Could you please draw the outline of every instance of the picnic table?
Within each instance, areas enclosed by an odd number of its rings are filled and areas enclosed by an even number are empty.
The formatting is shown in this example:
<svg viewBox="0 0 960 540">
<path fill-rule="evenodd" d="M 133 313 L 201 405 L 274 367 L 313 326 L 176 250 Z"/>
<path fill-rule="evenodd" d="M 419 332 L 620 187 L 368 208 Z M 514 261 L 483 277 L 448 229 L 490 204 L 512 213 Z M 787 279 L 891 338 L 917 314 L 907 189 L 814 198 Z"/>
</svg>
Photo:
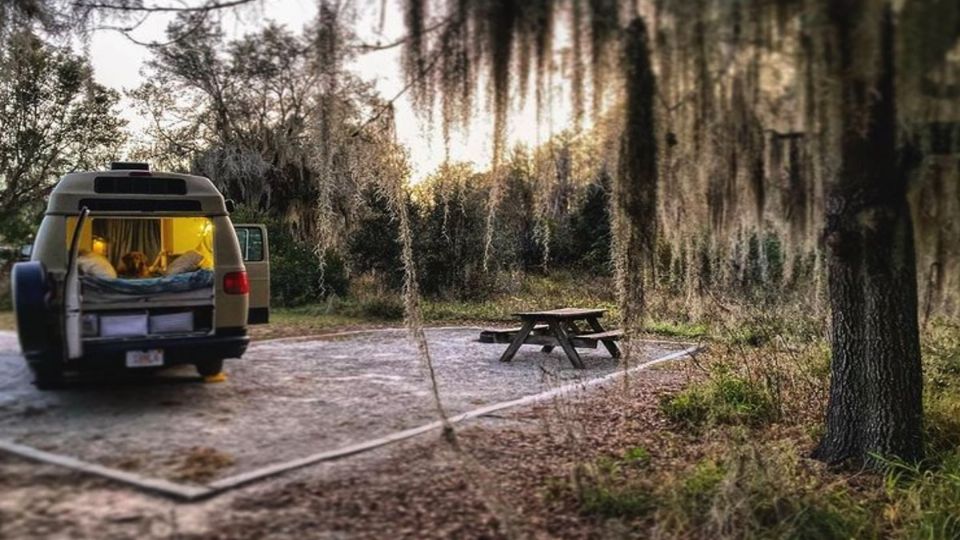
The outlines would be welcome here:
<svg viewBox="0 0 960 540">
<path fill-rule="evenodd" d="M 575 367 L 581 370 L 585 367 L 576 349 L 581 348 L 596 348 L 599 342 L 603 344 L 613 358 L 620 358 L 620 352 L 616 343 L 622 336 L 622 331 L 618 330 L 606 331 L 598 320 L 607 312 L 603 309 L 562 308 L 554 310 L 522 312 L 512 315 L 522 321 L 521 327 L 503 330 L 487 330 L 481 333 L 481 341 L 499 343 L 509 342 L 509 346 L 500 358 L 501 362 L 510 362 L 522 345 L 541 345 L 543 352 L 550 352 L 559 345 Z M 586 324 L 588 329 L 581 328 L 582 323 Z"/>
</svg>

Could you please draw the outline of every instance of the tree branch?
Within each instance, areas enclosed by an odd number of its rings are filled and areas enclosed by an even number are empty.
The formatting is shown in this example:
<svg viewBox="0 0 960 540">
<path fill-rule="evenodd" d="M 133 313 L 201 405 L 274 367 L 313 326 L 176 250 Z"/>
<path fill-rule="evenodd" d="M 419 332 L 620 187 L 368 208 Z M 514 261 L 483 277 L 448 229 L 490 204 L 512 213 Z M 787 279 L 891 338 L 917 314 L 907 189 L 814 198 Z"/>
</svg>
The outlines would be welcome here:
<svg viewBox="0 0 960 540">
<path fill-rule="evenodd" d="M 370 43 L 362 42 L 356 47 L 363 53 L 376 52 L 386 50 L 400 46 L 409 41 L 411 36 L 407 35 L 385 44 L 377 43 Z M 444 20 L 424 29 L 422 34 L 426 35 L 447 25 L 452 21 L 452 16 Z"/>
<path fill-rule="evenodd" d="M 392 108 L 395 103 L 421 79 L 429 73 L 437 63 L 442 55 L 442 48 L 433 58 L 428 65 L 423 68 L 416 79 L 410 81 L 396 94 L 386 103 L 377 109 L 377 111 L 355 130 L 350 137 L 356 137 L 361 133 L 371 124 L 377 120 L 388 110 Z"/>
<path fill-rule="evenodd" d="M 236 7 L 258 1 L 259 0 L 242 0 L 210 1 L 198 6 L 184 6 L 180 7 L 172 6 L 156 6 L 134 5 L 120 3 L 100 2 L 87 2 L 82 0 L 78 0 L 73 3 L 75 9 L 114 11 L 148 13 L 176 13 L 199 12 L 206 12 Z"/>
</svg>

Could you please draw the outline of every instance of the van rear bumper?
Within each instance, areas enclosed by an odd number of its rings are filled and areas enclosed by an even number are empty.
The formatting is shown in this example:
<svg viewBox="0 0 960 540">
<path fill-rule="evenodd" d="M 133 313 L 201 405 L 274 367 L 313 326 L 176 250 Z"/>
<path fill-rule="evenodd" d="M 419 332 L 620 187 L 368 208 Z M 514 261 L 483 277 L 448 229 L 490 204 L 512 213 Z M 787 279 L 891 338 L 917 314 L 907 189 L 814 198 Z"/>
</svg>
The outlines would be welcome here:
<svg viewBox="0 0 960 540">
<path fill-rule="evenodd" d="M 165 338 L 131 339 L 112 341 L 86 342 L 83 346 L 84 357 L 69 362 L 65 368 L 81 370 L 88 369 L 125 368 L 126 351 L 135 350 L 162 349 L 164 358 L 164 366 L 191 364 L 201 361 L 241 357 L 248 347 L 249 339 L 244 329 L 240 328 L 219 329 L 215 335 Z"/>
</svg>

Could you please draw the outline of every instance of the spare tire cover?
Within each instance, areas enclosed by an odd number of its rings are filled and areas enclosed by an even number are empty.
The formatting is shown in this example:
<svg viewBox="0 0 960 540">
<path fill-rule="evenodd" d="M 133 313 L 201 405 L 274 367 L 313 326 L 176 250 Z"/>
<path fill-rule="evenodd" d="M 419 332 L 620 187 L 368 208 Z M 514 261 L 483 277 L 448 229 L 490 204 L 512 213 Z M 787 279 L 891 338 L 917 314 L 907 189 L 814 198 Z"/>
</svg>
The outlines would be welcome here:
<svg viewBox="0 0 960 540">
<path fill-rule="evenodd" d="M 47 324 L 51 307 L 48 300 L 48 294 L 50 290 L 46 270 L 42 263 L 37 261 L 15 263 L 12 272 L 12 294 L 21 349 L 26 356 L 36 355 L 53 347 Z"/>
</svg>

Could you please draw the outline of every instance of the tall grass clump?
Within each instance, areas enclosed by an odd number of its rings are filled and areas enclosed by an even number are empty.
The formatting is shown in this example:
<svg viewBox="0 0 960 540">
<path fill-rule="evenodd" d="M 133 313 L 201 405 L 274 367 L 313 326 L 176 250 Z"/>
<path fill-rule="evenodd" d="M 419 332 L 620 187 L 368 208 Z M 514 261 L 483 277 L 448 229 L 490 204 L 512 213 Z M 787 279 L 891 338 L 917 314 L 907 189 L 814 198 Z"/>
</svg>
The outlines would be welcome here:
<svg viewBox="0 0 960 540">
<path fill-rule="evenodd" d="M 868 538 L 876 535 L 868 508 L 858 503 L 848 492 L 844 485 L 826 485 L 798 456 L 795 448 L 770 445 L 757 446 L 745 442 L 732 447 L 719 464 L 702 462 L 681 478 L 664 489 L 663 502 L 655 517 L 658 526 L 668 536 L 684 538 L 694 534 L 708 538 L 761 538 L 830 539 Z"/>
<path fill-rule="evenodd" d="M 960 451 L 955 450 L 938 455 L 927 464 L 912 464 L 895 461 L 886 462 L 888 472 L 885 478 L 885 486 L 888 503 L 884 514 L 898 532 L 898 536 L 906 538 L 943 539 L 960 538 Z"/>
<path fill-rule="evenodd" d="M 650 453 L 644 447 L 633 447 L 625 451 L 622 456 L 612 457 L 602 457 L 592 462 L 578 465 L 573 472 L 572 485 L 583 514 L 600 516 L 606 518 L 640 518 L 649 514 L 656 508 L 654 493 L 643 483 L 642 478 L 647 474 L 651 459 Z"/>
<path fill-rule="evenodd" d="M 579 509 L 584 515 L 602 518 L 644 536 L 663 538 L 758 538 L 823 539 L 877 538 L 882 524 L 873 518 L 878 504 L 872 499 L 858 499 L 845 481 L 826 475 L 820 466 L 800 458 L 795 447 L 788 445 L 754 444 L 741 440 L 715 457 L 707 456 L 677 471 L 676 464 L 661 466 L 654 462 L 637 471 L 625 466 L 626 461 L 603 458 L 580 468 L 581 473 L 574 484 Z"/>
<path fill-rule="evenodd" d="M 707 379 L 661 401 L 661 410 L 672 421 L 687 428 L 696 429 L 709 425 L 734 424 L 759 425 L 776 419 L 780 415 L 774 396 L 766 386 L 760 381 L 749 378 L 734 372 L 727 365 L 718 364 L 710 368 Z"/>
</svg>

